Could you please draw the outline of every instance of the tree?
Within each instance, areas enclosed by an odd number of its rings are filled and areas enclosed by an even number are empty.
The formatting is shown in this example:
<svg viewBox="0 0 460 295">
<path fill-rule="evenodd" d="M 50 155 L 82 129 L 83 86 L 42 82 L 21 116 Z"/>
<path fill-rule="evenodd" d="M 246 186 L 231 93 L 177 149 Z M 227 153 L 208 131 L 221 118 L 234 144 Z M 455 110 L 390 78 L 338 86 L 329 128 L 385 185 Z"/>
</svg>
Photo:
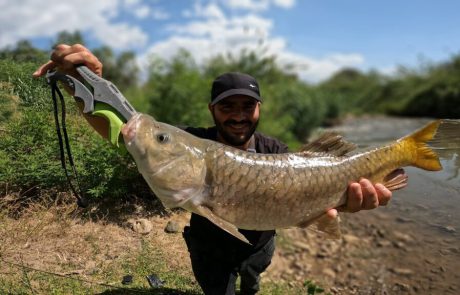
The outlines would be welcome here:
<svg viewBox="0 0 460 295">
<path fill-rule="evenodd" d="M 154 59 L 150 66 L 149 78 L 143 89 L 147 94 L 146 97 L 149 105 L 148 112 L 154 115 L 156 119 L 168 123 L 178 125 L 200 126 L 209 125 L 211 121 L 207 108 L 207 104 L 209 101 L 209 91 L 212 80 L 204 76 L 189 53 L 182 50 L 170 61 L 166 61 L 162 59 Z"/>
<path fill-rule="evenodd" d="M 386 79 L 376 71 L 371 71 L 368 73 L 363 73 L 357 69 L 347 68 L 338 72 L 326 81 L 319 85 L 319 90 L 322 91 L 328 95 L 330 101 L 329 103 L 336 106 L 334 111 L 335 115 L 341 115 L 352 112 L 353 113 L 358 113 L 369 112 L 374 113 L 378 111 L 376 104 L 379 99 L 382 88 L 386 84 Z"/>
<path fill-rule="evenodd" d="M 115 55 L 113 51 L 109 46 L 103 46 L 99 48 L 93 49 L 93 52 L 103 64 L 103 74 L 104 78 L 109 80 L 113 82 L 122 91 L 127 89 L 131 87 L 136 87 L 139 83 L 138 84 L 139 74 L 139 69 L 136 62 L 136 58 L 134 53 L 129 51 L 125 51 L 120 53 L 119 55 Z"/>
<path fill-rule="evenodd" d="M 410 91 L 408 94 L 408 102 L 401 112 L 403 115 L 418 116 L 425 116 L 441 118 L 460 118 L 460 53 L 448 61 L 430 68 L 425 75 L 420 75 L 421 84 L 417 91 Z"/>
<path fill-rule="evenodd" d="M 16 43 L 15 47 L 11 48 L 12 47 L 7 47 L 1 50 L 0 51 L 0 59 L 11 59 L 18 62 L 42 62 L 46 61 L 47 57 L 47 53 L 34 47 L 30 41 L 26 40 L 21 40 Z"/>
<path fill-rule="evenodd" d="M 85 45 L 86 43 L 81 33 L 77 30 L 72 33 L 67 31 L 63 31 L 59 32 L 54 43 L 52 47 L 54 47 L 59 44 L 80 44 Z"/>
</svg>

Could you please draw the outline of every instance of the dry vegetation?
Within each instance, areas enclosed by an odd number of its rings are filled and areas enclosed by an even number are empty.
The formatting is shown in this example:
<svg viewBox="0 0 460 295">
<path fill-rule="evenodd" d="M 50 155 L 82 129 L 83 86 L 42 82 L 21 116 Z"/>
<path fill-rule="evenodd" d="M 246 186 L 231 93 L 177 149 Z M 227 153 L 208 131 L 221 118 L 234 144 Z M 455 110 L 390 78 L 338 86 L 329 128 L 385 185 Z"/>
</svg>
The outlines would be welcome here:
<svg viewBox="0 0 460 295">
<path fill-rule="evenodd" d="M 83 210 L 76 207 L 70 200 L 64 202 L 65 197 L 58 194 L 53 198 L 61 201 L 51 201 L 50 197 L 42 197 L 42 201 L 29 203 L 17 195 L 3 197 L 0 218 L 0 294 L 135 294 L 149 292 L 153 294 L 200 294 L 200 290 L 193 277 L 185 244 L 180 233 L 167 234 L 164 230 L 169 220 L 178 222 L 180 230 L 187 222 L 190 214 L 183 211 L 166 211 L 154 200 L 133 199 L 118 203 L 101 203 L 96 207 Z M 455 233 L 445 233 L 442 239 L 436 239 L 426 231 L 418 231 L 408 219 L 395 217 L 402 209 L 396 206 L 357 214 L 343 214 L 343 240 L 325 240 L 319 234 L 300 229 L 278 230 L 276 254 L 272 264 L 263 276 L 261 294 L 311 294 L 304 285 L 307 280 L 313 280 L 310 286 L 320 286 L 325 289 L 324 294 L 456 294 L 460 289 L 460 276 L 457 272 L 460 251 Z M 164 288 L 151 289 L 144 278 L 149 274 L 155 274 L 165 281 Z M 147 220 L 152 226 L 145 235 L 133 231 L 132 220 Z M 133 275 L 135 281 L 130 285 L 121 285 L 122 277 L 128 274 Z M 48 274 L 30 269 L 37 269 L 55 274 Z"/>
<path fill-rule="evenodd" d="M 167 234 L 164 230 L 169 220 L 178 222 L 180 230 L 188 221 L 189 213 L 182 211 L 164 211 L 156 201 L 147 202 L 135 199 L 120 204 L 106 203 L 83 211 L 74 205 L 69 197 L 57 196 L 58 201 L 53 201 L 48 197 L 42 197 L 42 201 L 26 202 L 22 197 L 10 195 L 2 199 L 0 218 L 0 293 L 17 294 L 122 294 L 154 292 L 150 294 L 201 294 L 200 290 L 192 275 L 187 249 L 180 233 Z M 292 284 L 267 282 L 261 294 L 296 294 L 302 291 L 302 283 Z M 166 282 L 164 287 L 156 290 L 150 288 L 144 276 L 154 274 Z M 146 234 L 135 233 L 132 220 L 147 220 L 151 226 Z M 125 286 L 120 283 L 124 275 L 133 275 L 134 279 L 132 284 Z"/>
</svg>

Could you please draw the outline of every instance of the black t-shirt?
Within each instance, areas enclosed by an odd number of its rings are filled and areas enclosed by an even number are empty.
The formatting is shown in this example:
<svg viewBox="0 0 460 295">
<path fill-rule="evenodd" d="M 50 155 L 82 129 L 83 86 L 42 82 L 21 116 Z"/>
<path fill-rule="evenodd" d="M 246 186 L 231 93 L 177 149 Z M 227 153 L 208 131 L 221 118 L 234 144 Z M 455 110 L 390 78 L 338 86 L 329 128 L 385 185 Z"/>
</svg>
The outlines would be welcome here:
<svg viewBox="0 0 460 295">
<path fill-rule="evenodd" d="M 263 231 L 248 230 L 238 229 L 251 243 L 252 247 L 226 232 L 215 225 L 207 219 L 199 215 L 192 213 L 190 224 L 190 230 L 193 235 L 204 239 L 215 246 L 233 248 L 239 248 L 250 251 L 251 249 L 257 249 L 263 246 L 275 234 L 275 230 Z M 256 153 L 276 154 L 288 152 L 288 146 L 277 140 L 264 135 L 258 132 L 254 132 L 255 145 Z M 205 128 L 183 127 L 184 130 L 198 137 L 217 141 L 217 131 L 216 127 Z"/>
</svg>

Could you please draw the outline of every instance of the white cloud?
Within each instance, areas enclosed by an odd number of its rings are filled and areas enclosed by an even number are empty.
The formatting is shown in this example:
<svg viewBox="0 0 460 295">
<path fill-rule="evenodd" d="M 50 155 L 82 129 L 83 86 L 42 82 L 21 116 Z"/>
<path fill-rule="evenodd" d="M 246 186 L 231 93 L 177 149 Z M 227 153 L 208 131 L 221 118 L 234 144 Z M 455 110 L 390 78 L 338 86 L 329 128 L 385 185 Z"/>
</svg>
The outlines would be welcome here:
<svg viewBox="0 0 460 295">
<path fill-rule="evenodd" d="M 125 11 L 132 14 L 137 18 L 142 19 L 147 17 L 151 13 L 150 8 L 149 6 L 145 5 L 144 6 L 140 0 L 124 0 L 123 2 Z"/>
<path fill-rule="evenodd" d="M 154 8 L 151 14 L 153 18 L 153 19 L 158 20 L 165 20 L 170 19 L 170 15 L 166 12 L 158 8 Z"/>
<path fill-rule="evenodd" d="M 145 6 L 141 6 L 137 7 L 133 10 L 133 14 L 138 18 L 142 19 L 145 18 L 151 14 L 151 12 L 150 7 L 143 5 Z"/>
<path fill-rule="evenodd" d="M 273 0 L 273 2 L 276 6 L 280 6 L 280 7 L 288 9 L 293 7 L 294 6 L 296 1 L 294 0 Z"/>
<path fill-rule="evenodd" d="M 148 17 L 151 17 L 156 20 L 165 20 L 169 19 L 170 15 L 160 8 L 146 1 L 148 5 L 140 0 L 124 0 L 125 12 L 129 13 L 133 15 L 139 19 L 144 19 Z"/>
<path fill-rule="evenodd" d="M 191 53 L 198 63 L 203 63 L 208 59 L 219 54 L 229 52 L 237 56 L 243 49 L 260 50 L 265 38 L 268 36 L 273 24 L 270 20 L 259 17 L 255 15 L 248 15 L 241 17 L 227 18 L 222 14 L 210 13 L 205 20 L 195 20 L 183 25 L 172 25 L 167 28 L 173 34 L 167 39 L 153 44 L 147 51 L 146 56 L 152 54 L 160 56 L 167 59 L 172 57 L 181 49 L 185 49 Z M 285 46 L 285 42 L 281 39 L 272 38 L 268 46 L 270 52 L 277 52 L 281 47 Z M 144 61 L 149 59 L 143 56 Z"/>
<path fill-rule="evenodd" d="M 200 37 L 206 36 L 215 41 L 226 42 L 231 41 L 229 42 L 239 41 L 234 39 L 259 41 L 258 40 L 267 36 L 273 25 L 271 20 L 266 19 L 253 15 L 247 15 L 243 17 L 227 18 L 223 16 L 220 18 L 209 18 L 203 21 L 202 20 L 189 22 L 185 25 L 172 25 L 168 28 L 173 34 Z"/>
<path fill-rule="evenodd" d="M 150 53 L 166 58 L 171 58 L 182 48 L 188 50 L 198 63 L 203 63 L 216 55 L 230 53 L 236 57 L 243 50 L 257 51 L 261 56 L 276 56 L 280 66 L 295 65 L 293 69 L 302 79 L 312 82 L 319 82 L 344 67 L 355 67 L 364 65 L 364 58 L 357 54 L 331 54 L 318 58 L 309 57 L 290 51 L 287 46 L 287 40 L 283 37 L 273 35 L 274 24 L 272 20 L 260 15 L 258 11 L 276 6 L 288 9 L 295 5 L 295 0 L 219 0 L 196 0 L 188 11 L 182 13 L 189 18 L 179 20 L 175 23 L 170 21 L 166 26 L 158 29 L 170 36 L 149 45 L 139 59 L 144 66 Z M 152 17 L 154 19 L 170 19 L 169 15 L 156 5 L 143 0 L 106 0 L 102 1 L 86 0 L 75 1 L 65 0 L 50 0 L 43 2 L 32 0 L 23 0 L 9 1 L 0 0 L 0 47 L 12 45 L 20 39 L 35 38 L 54 38 L 57 32 L 78 30 L 116 49 L 145 49 L 148 37 L 142 28 L 125 21 L 113 21 L 119 14 L 127 12 L 140 18 Z"/>
<path fill-rule="evenodd" d="M 243 49 L 257 52 L 262 56 L 277 56 L 278 63 L 282 66 L 294 65 L 293 70 L 301 79 L 311 82 L 318 82 L 327 78 L 332 74 L 344 67 L 358 66 L 364 63 L 363 56 L 356 54 L 330 54 L 322 58 L 314 58 L 288 51 L 287 42 L 284 38 L 277 36 L 271 36 L 274 24 L 272 20 L 260 16 L 255 13 L 250 13 L 245 15 L 231 16 L 226 16 L 216 3 L 202 6 L 198 3 L 187 15 L 192 19 L 184 24 L 172 24 L 167 27 L 167 31 L 171 33 L 170 37 L 152 45 L 140 59 L 140 64 L 145 64 L 149 55 L 154 55 L 169 59 L 173 57 L 181 49 L 187 49 L 200 65 L 216 55 L 230 53 L 234 56 L 238 56 Z M 295 2 L 277 0 L 278 4 L 289 5 Z"/>
<path fill-rule="evenodd" d="M 400 69 L 400 66 L 396 65 L 391 65 L 393 66 L 389 66 L 383 67 L 378 69 L 379 73 L 380 73 L 387 76 L 396 76 L 398 73 Z"/>
<path fill-rule="evenodd" d="M 319 59 L 288 52 L 284 52 L 279 55 L 279 60 L 282 65 L 288 65 L 293 66 L 293 71 L 298 74 L 301 79 L 307 81 L 315 83 L 319 82 L 328 78 L 333 74 L 343 68 L 350 67 L 358 67 L 364 63 L 364 58 L 359 54 L 331 54 Z"/>
<path fill-rule="evenodd" d="M 182 13 L 183 16 L 187 18 L 223 18 L 224 14 L 220 7 L 215 3 L 211 2 L 206 5 L 203 6 L 200 1 L 194 3 L 193 8 L 194 9 L 185 9 Z"/>
<path fill-rule="evenodd" d="M 135 6 L 140 4 L 142 2 L 139 0 L 124 0 L 124 3 L 126 7 L 130 7 Z"/>
<path fill-rule="evenodd" d="M 234 9 L 240 9 L 254 11 L 254 12 L 259 11 L 263 11 L 269 9 L 272 5 L 280 7 L 286 9 L 292 8 L 295 4 L 296 0 L 222 0 L 221 2 L 228 7 Z"/>
<path fill-rule="evenodd" d="M 45 2 L 30 0 L 23 0 L 21 1 L 4 1 L 0 2 L 0 47 L 12 45 L 19 40 L 23 39 L 41 37 L 50 38 L 54 37 L 57 33 L 64 30 L 71 31 L 79 30 L 83 32 L 89 32 L 103 43 L 118 49 L 124 49 L 132 47 L 145 45 L 147 40 L 147 34 L 140 28 L 125 22 L 114 23 L 112 19 L 118 15 L 121 8 L 119 1 L 115 0 L 96 1 L 92 0 L 67 1 L 61 0 L 49 0 Z M 124 5 L 134 5 L 137 1 L 128 0 Z"/>
<path fill-rule="evenodd" d="M 214 3 L 211 3 L 205 7 L 202 11 L 201 16 L 210 18 L 215 19 L 220 19 L 224 18 L 224 15 L 222 11 L 219 6 Z"/>
<path fill-rule="evenodd" d="M 228 1 L 223 0 L 224 4 L 225 2 L 228 7 L 235 9 L 243 9 L 255 11 L 260 11 L 265 10 L 269 8 L 270 1 L 266 0 L 226 0 Z"/>
</svg>

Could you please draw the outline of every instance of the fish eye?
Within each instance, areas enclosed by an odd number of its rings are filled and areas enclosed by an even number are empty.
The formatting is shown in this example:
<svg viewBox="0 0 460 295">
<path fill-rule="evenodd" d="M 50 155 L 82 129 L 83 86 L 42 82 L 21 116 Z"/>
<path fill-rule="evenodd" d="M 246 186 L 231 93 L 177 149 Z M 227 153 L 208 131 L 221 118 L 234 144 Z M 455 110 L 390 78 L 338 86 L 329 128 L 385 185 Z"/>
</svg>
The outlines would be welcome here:
<svg viewBox="0 0 460 295">
<path fill-rule="evenodd" d="M 168 134 L 164 133 L 162 133 L 157 135 L 157 141 L 160 143 L 166 143 L 168 142 L 170 138 Z"/>
</svg>

